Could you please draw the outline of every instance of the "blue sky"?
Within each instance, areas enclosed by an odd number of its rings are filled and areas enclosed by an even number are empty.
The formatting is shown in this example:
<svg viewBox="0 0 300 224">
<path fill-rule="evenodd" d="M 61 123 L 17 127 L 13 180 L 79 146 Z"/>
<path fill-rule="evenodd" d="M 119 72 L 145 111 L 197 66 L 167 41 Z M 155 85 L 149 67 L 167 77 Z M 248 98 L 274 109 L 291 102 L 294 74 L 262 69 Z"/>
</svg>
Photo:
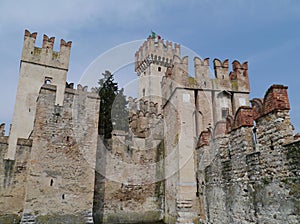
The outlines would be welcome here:
<svg viewBox="0 0 300 224">
<path fill-rule="evenodd" d="M 300 91 L 300 75 L 297 67 L 300 63 L 300 1 L 294 0 L 230 0 L 226 1 L 220 0 L 155 1 L 133 0 L 118 0 L 102 1 L 96 0 L 84 1 L 80 0 L 24 1 L 7 0 L 0 3 L 0 58 L 1 62 L 0 73 L 0 79 L 2 84 L 0 102 L 0 122 L 10 123 L 12 117 L 19 72 L 19 63 L 23 41 L 24 30 L 28 28 L 31 32 L 38 31 L 37 45 L 41 47 L 42 35 L 55 36 L 57 44 L 54 49 L 58 50 L 59 39 L 72 40 L 71 61 L 67 80 L 77 83 L 86 69 L 97 57 L 115 46 L 131 41 L 145 39 L 153 29 L 164 38 L 180 44 L 196 52 L 202 57 L 211 57 L 211 63 L 214 58 L 244 61 L 249 61 L 249 74 L 252 93 L 250 97 L 262 97 L 269 86 L 275 83 L 289 86 L 288 92 L 292 109 L 291 117 L 297 132 L 300 132 L 300 106 L 298 98 Z M 121 83 L 126 83 L 132 74 L 123 74 L 117 77 Z"/>
</svg>

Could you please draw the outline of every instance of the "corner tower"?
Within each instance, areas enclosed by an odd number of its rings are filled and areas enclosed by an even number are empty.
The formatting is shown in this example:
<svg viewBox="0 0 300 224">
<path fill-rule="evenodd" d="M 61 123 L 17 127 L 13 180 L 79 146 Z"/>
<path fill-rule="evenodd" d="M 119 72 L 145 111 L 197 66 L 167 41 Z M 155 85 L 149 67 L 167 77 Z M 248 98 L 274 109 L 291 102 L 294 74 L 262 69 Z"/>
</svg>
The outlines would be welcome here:
<svg viewBox="0 0 300 224">
<path fill-rule="evenodd" d="M 167 69 L 172 66 L 173 62 L 173 58 L 175 55 L 180 57 L 180 45 L 176 44 L 173 46 L 172 42 L 166 41 L 165 43 L 162 39 L 149 36 L 144 43 L 135 54 L 135 70 L 137 73 L 139 78 L 138 87 L 138 98 L 149 98 L 149 100 L 158 103 L 159 108 L 161 106 L 162 102 L 161 82 L 163 77 L 166 73 Z"/>
<path fill-rule="evenodd" d="M 57 93 L 55 101 L 56 105 L 62 106 L 63 103 L 64 93 L 66 82 L 66 78 L 69 65 L 71 42 L 60 41 L 60 52 L 53 51 L 55 37 L 50 38 L 46 35 L 43 36 L 43 41 L 42 48 L 36 47 L 35 44 L 37 33 L 31 33 L 27 30 L 25 30 L 24 41 L 20 65 L 20 72 L 17 91 L 11 130 L 9 140 L 9 146 L 6 159 L 14 160 L 17 141 L 18 138 L 30 138 L 33 128 L 36 110 L 36 102 L 41 87 L 44 83 L 58 86 L 57 87 Z"/>
</svg>

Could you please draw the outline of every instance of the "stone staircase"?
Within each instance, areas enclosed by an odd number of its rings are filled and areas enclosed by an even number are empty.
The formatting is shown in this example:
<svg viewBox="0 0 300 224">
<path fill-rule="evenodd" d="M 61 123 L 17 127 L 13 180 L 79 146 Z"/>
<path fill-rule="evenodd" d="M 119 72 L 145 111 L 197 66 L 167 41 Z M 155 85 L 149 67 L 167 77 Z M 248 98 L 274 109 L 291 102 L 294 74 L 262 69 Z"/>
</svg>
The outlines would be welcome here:
<svg viewBox="0 0 300 224">
<path fill-rule="evenodd" d="M 194 222 L 193 222 L 195 218 L 196 216 L 197 218 L 197 214 L 193 212 L 178 212 L 178 217 L 176 223 L 177 224 L 194 224 Z"/>
<path fill-rule="evenodd" d="M 89 212 L 86 212 L 84 217 L 85 223 L 86 224 L 94 224 L 93 219 L 93 215 L 92 211 L 87 211 Z"/>
<path fill-rule="evenodd" d="M 24 213 L 21 220 L 20 224 L 35 224 L 35 216 L 32 215 L 28 213 Z"/>
<path fill-rule="evenodd" d="M 177 200 L 177 211 L 178 216 L 176 222 L 176 224 L 194 224 L 195 217 L 196 219 L 197 217 L 197 213 L 195 212 L 191 212 L 191 209 L 193 205 L 192 202 L 192 200 Z"/>
</svg>

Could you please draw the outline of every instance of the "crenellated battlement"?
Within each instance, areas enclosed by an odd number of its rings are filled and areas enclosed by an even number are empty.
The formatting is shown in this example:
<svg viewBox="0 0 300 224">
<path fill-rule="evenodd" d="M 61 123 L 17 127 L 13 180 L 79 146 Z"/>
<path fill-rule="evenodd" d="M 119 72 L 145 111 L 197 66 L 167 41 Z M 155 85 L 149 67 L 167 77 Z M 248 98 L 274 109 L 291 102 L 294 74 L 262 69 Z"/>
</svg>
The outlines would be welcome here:
<svg viewBox="0 0 300 224">
<path fill-rule="evenodd" d="M 286 144 L 297 140 L 297 135 L 293 135 L 293 129 L 290 122 L 289 113 L 290 109 L 287 92 L 287 87 L 282 85 L 272 85 L 265 93 L 264 99 L 257 98 L 251 99 L 252 106 L 243 106 L 239 107 L 234 116 L 228 115 L 225 121 L 221 121 L 217 122 L 213 130 L 208 129 L 199 135 L 197 148 L 205 146 L 212 146 L 212 142 L 216 141 L 219 136 L 229 140 L 230 144 L 244 142 L 248 144 L 250 148 L 262 149 L 270 147 L 272 148 L 279 144 Z M 239 151 L 233 153 L 238 155 Z M 247 153 L 252 152 L 248 150 Z M 255 148 L 259 146 L 259 148 Z"/>
<path fill-rule="evenodd" d="M 263 99 L 255 98 L 251 100 L 252 107 L 246 106 L 239 107 L 234 116 L 227 116 L 226 121 L 226 131 L 224 133 L 229 133 L 239 128 L 244 127 L 254 127 L 254 121 L 258 122 L 257 124 L 263 123 L 263 125 L 266 121 L 271 122 L 267 117 L 265 122 L 264 117 L 267 116 L 271 116 L 271 114 L 282 111 L 289 111 L 290 107 L 287 92 L 287 87 L 282 85 L 273 85 L 267 90 Z"/>
<path fill-rule="evenodd" d="M 271 114 L 275 114 L 275 118 L 277 112 L 285 111 L 289 112 L 290 108 L 287 92 L 287 86 L 279 85 L 273 85 L 267 90 L 263 99 L 255 98 L 251 100 L 252 107 L 248 106 L 242 106 L 238 108 L 234 115 L 235 116 L 228 115 L 226 121 L 218 121 L 215 125 L 212 136 L 214 138 L 220 135 L 228 134 L 242 127 L 254 127 L 254 121 L 259 122 L 259 124 L 266 122 L 264 118 L 266 116 L 271 116 Z M 200 134 L 199 140 L 208 133 L 205 131 Z M 206 144 L 208 141 L 202 140 L 200 145 Z M 265 119 L 270 123 L 269 117 Z M 279 116 L 281 116 L 279 112 Z"/>
<path fill-rule="evenodd" d="M 153 38 L 149 36 L 147 39 L 135 54 L 135 71 L 140 75 L 151 63 L 166 67 L 171 67 L 172 65 L 173 56 L 175 55 L 180 56 L 180 45 L 175 43 L 174 47 L 172 42 L 159 39 L 156 42 L 154 38 Z"/>
<path fill-rule="evenodd" d="M 210 66 L 209 58 L 201 59 L 198 57 L 194 57 L 194 63 L 195 77 L 188 75 L 191 74 L 188 70 L 188 57 L 186 56 L 182 58 L 174 54 L 173 61 L 173 65 L 166 70 L 165 76 L 170 79 L 174 80 L 177 86 L 189 88 L 194 88 L 222 90 L 233 91 L 249 92 L 250 91 L 248 75 L 248 65 L 247 61 L 242 64 L 236 60 L 232 62 L 232 72 L 229 73 L 229 60 L 225 59 L 223 62 L 217 58 L 213 60 L 215 78 L 210 77 Z M 164 85 L 165 81 L 162 88 L 167 88 L 169 87 Z"/>
<path fill-rule="evenodd" d="M 255 98 L 251 101 L 251 102 L 253 109 L 254 119 L 256 120 L 265 115 L 271 112 L 281 110 L 290 110 L 290 106 L 287 91 L 288 87 L 287 86 L 279 85 L 272 85 L 267 91 L 263 99 Z"/>
<path fill-rule="evenodd" d="M 228 133 L 241 127 L 250 127 L 254 126 L 253 111 L 251 107 L 245 106 L 243 106 L 239 108 L 235 114 L 234 119 L 230 116 L 227 117 L 226 122 L 226 133 Z"/>
<path fill-rule="evenodd" d="M 228 65 L 228 59 L 225 59 L 223 62 L 218 59 L 214 59 L 213 61 L 214 67 L 215 76 L 217 79 L 220 78 L 225 79 L 229 79 L 229 75 L 228 70 L 229 66 Z"/>
<path fill-rule="evenodd" d="M 129 113 L 132 114 L 137 114 L 140 112 L 152 114 L 158 115 L 161 114 L 161 110 L 159 107 L 158 103 L 151 101 L 146 100 L 148 99 L 141 99 L 137 100 L 137 98 L 128 97 L 129 105 Z"/>
<path fill-rule="evenodd" d="M 65 70 L 68 70 L 69 64 L 70 55 L 70 51 L 72 43 L 71 41 L 67 42 L 61 38 L 60 45 L 60 50 L 57 52 L 53 50 L 55 42 L 55 37 L 49 37 L 44 34 L 43 39 L 42 48 L 35 46 L 37 32 L 31 33 L 27 30 L 25 30 L 24 38 L 24 42 L 22 54 L 22 59 L 21 57 L 22 62 L 32 63 L 47 66 L 53 67 Z"/>
<path fill-rule="evenodd" d="M 88 86 L 83 86 L 80 84 L 78 84 L 76 89 L 74 89 L 72 84 L 71 82 L 71 86 L 70 84 L 66 85 L 65 91 L 65 95 L 66 93 L 76 95 L 81 95 L 83 94 L 90 98 L 94 98 L 98 99 L 99 97 L 98 93 L 93 91 L 88 91 Z M 57 90 L 57 86 L 49 84 L 45 84 L 40 88 L 43 89 L 48 90 L 56 92 Z"/>
<path fill-rule="evenodd" d="M 155 128 L 157 128 L 158 124 L 164 118 L 159 107 L 158 109 L 158 103 L 151 101 L 140 99 L 137 103 L 137 99 L 133 99 L 132 97 L 129 97 L 129 123 L 130 129 L 134 135 L 143 138 L 149 137 L 149 136 L 151 132 Z"/>
<path fill-rule="evenodd" d="M 229 76 L 232 84 L 232 88 L 235 90 L 250 92 L 250 87 L 248 75 L 248 62 L 243 62 L 242 64 L 238 61 L 236 60 L 232 62 L 232 67 L 233 71 L 231 72 L 230 72 Z"/>
<path fill-rule="evenodd" d="M 200 88 L 212 88 L 212 85 L 210 75 L 210 67 L 209 58 L 202 59 L 198 57 L 194 57 L 194 63 L 195 79 Z"/>
</svg>

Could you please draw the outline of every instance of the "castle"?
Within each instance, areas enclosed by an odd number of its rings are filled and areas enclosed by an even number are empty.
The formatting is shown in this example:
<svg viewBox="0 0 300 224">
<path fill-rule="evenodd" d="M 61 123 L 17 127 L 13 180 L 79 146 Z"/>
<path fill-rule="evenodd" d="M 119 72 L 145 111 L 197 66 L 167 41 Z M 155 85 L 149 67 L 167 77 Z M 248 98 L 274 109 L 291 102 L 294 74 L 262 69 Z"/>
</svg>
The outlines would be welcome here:
<svg viewBox="0 0 300 224">
<path fill-rule="evenodd" d="M 16 102 L 9 136 L 4 136 L 4 123 L 0 128 L 0 223 L 87 223 L 248 223 L 300 223 L 300 146 L 299 135 L 294 135 L 289 116 L 290 108 L 286 86 L 274 85 L 267 90 L 264 98 L 249 99 L 250 88 L 248 76 L 248 64 L 233 61 L 230 73 L 228 60 L 213 60 L 215 78 L 210 78 L 209 59 L 194 58 L 194 78 L 188 75 L 188 57 L 181 57 L 180 45 L 149 37 L 135 54 L 135 70 L 139 78 L 138 99 L 129 98 L 129 133 L 113 129 L 112 138 L 104 142 L 98 131 L 99 95 L 95 92 L 88 92 L 88 87 L 66 83 L 70 55 L 71 43 L 61 40 L 59 53 L 52 50 L 56 38 L 44 35 L 42 48 L 34 46 L 37 34 L 25 30 Z"/>
</svg>

